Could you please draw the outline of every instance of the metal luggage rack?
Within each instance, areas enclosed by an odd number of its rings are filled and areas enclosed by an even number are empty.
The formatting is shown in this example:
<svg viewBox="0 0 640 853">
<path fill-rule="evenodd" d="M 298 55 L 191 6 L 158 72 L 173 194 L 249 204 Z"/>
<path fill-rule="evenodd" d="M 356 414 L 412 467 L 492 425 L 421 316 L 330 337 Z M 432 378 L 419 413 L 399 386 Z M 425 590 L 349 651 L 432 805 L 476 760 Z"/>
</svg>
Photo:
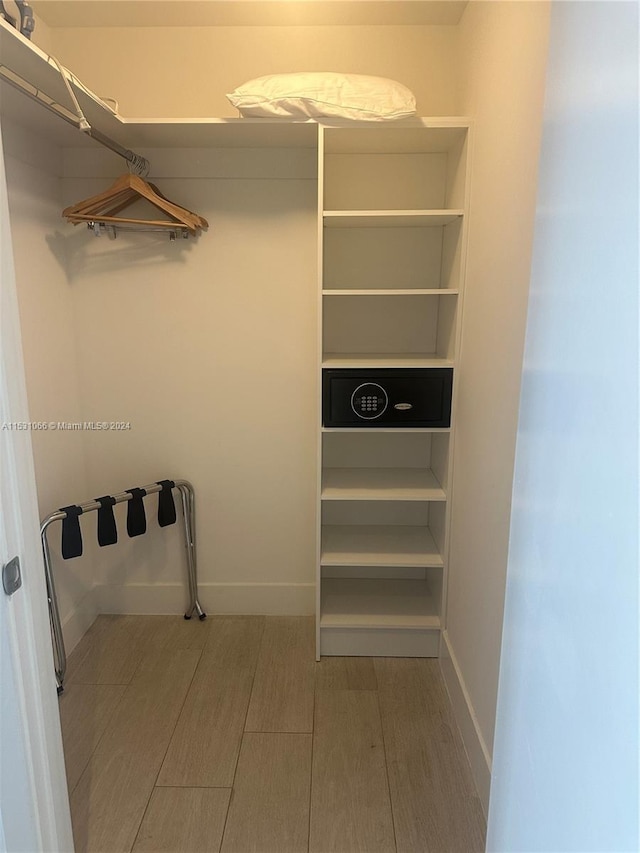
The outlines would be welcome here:
<svg viewBox="0 0 640 853">
<path fill-rule="evenodd" d="M 171 489 L 176 488 L 180 492 L 184 528 L 188 575 L 189 605 L 183 617 L 188 620 L 196 613 L 201 621 L 207 617 L 198 600 L 195 528 L 195 493 L 192 485 L 186 480 L 164 480 L 158 482 L 60 509 L 47 516 L 42 522 L 40 527 L 54 655 L 54 664 L 58 693 L 62 693 L 67 662 L 53 574 L 51 557 L 47 535 L 48 528 L 56 521 L 67 522 L 70 526 L 77 525 L 77 537 L 72 545 L 79 543 L 79 551 L 73 548 L 65 554 L 65 530 L 63 525 L 63 558 L 68 559 L 82 554 L 82 542 L 79 526 L 79 515 L 94 511 L 105 512 L 112 523 L 112 539 L 100 542 L 100 529 L 98 535 L 100 544 L 113 544 L 118 540 L 113 515 L 113 505 L 130 501 L 135 503 L 140 513 L 137 520 L 143 522 L 142 526 L 135 530 L 130 526 L 128 511 L 127 526 L 129 536 L 136 536 L 146 532 L 146 521 L 142 499 L 147 495 L 159 493 L 158 520 L 161 527 L 175 523 L 177 517 Z"/>
</svg>

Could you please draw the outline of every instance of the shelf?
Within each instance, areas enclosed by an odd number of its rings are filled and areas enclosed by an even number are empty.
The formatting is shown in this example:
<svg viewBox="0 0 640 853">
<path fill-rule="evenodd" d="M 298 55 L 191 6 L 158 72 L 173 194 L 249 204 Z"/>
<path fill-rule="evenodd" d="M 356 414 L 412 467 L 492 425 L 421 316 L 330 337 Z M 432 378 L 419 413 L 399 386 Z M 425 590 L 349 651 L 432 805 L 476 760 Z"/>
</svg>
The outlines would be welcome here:
<svg viewBox="0 0 640 853">
<path fill-rule="evenodd" d="M 449 224 L 463 216 L 463 210 L 350 210 L 330 210 L 323 213 L 325 227 L 350 227 L 354 228 L 371 227 L 437 227 Z"/>
<path fill-rule="evenodd" d="M 70 73 L 70 83 L 91 126 L 126 147 L 180 148 L 231 147 L 252 148 L 256 147 L 317 148 L 318 122 L 311 120 L 190 117 L 186 118 L 126 118 L 116 113 Z M 328 129 L 328 150 L 345 151 L 360 150 L 363 143 L 366 151 L 450 151 L 464 138 L 470 120 L 444 117 L 416 118 L 394 122 L 392 127 L 381 127 L 380 122 L 358 122 L 328 119 L 322 122 Z M 38 91 L 50 101 L 62 106 L 69 118 L 75 119 L 75 110 L 58 67 L 48 54 L 0 18 L 0 66 L 27 83 L 31 92 Z M 91 146 L 97 144 L 84 134 L 14 89 L 7 83 L 0 85 L 2 115 L 45 136 L 51 142 L 67 147 Z"/>
<path fill-rule="evenodd" d="M 91 111 L 82 109 L 87 115 L 91 112 L 90 125 L 131 150 L 142 148 L 289 148 L 314 149 L 317 143 L 317 127 L 315 123 L 243 119 L 123 119 L 95 105 Z M 3 117 L 44 137 L 50 142 L 61 147 L 95 147 L 99 144 L 73 126 L 5 83 L 0 79 L 0 110 Z"/>
<path fill-rule="evenodd" d="M 400 427 L 396 428 L 382 427 L 329 427 L 321 426 L 321 433 L 373 433 L 400 434 L 451 433 L 451 427 L 443 428 L 410 428 Z"/>
<path fill-rule="evenodd" d="M 126 118 L 116 113 L 71 73 L 70 83 L 91 126 L 126 147 L 179 148 L 233 147 L 250 148 L 317 148 L 318 122 L 312 120 L 191 117 L 187 118 Z M 327 124 L 339 126 L 336 150 L 351 150 L 354 140 L 353 131 L 362 129 L 364 135 L 354 138 L 362 140 L 370 136 L 369 129 L 376 132 L 365 144 L 367 148 L 388 150 L 389 145 L 401 151 L 447 151 L 463 137 L 469 120 L 437 118 L 413 118 L 395 123 L 393 128 L 381 128 L 379 123 L 328 120 Z M 75 119 L 75 110 L 55 62 L 43 51 L 0 18 L 0 66 L 22 80 L 28 82 L 30 91 L 38 91 L 50 101 L 62 106 L 69 118 Z M 8 83 L 2 83 L 1 90 L 2 115 L 47 137 L 50 141 L 65 147 L 83 147 L 97 144 L 83 133 L 13 89 Z"/>
<path fill-rule="evenodd" d="M 318 124 L 312 120 L 224 118 L 125 118 L 116 113 L 69 72 L 69 82 L 91 127 L 125 147 L 182 148 L 228 147 L 255 148 L 317 148 Z M 76 111 L 56 63 L 43 51 L 0 18 L 0 67 L 7 78 L 22 80 L 30 92 L 39 92 L 41 98 L 60 106 L 68 119 L 77 124 Z M 84 133 L 4 81 L 0 87 L 2 115 L 18 124 L 44 136 L 51 142 L 65 147 L 80 147 L 98 144 Z"/>
<path fill-rule="evenodd" d="M 386 353 L 382 354 L 364 353 L 328 353 L 323 356 L 322 366 L 326 368 L 382 368 L 386 367 L 395 368 L 428 368 L 451 367 L 455 366 L 453 360 L 438 357 L 433 354 L 419 353 Z"/>
<path fill-rule="evenodd" d="M 129 146 L 168 148 L 303 148 L 312 149 L 317 147 L 317 124 L 311 120 L 228 118 L 195 118 L 175 119 L 160 118 L 156 119 L 123 119 Z"/>
<path fill-rule="evenodd" d="M 323 580 L 320 624 L 321 628 L 399 629 L 440 629 L 440 620 L 436 603 L 430 595 L 428 584 L 424 580 L 368 579 L 332 579 Z"/>
<path fill-rule="evenodd" d="M 70 83 L 91 126 L 127 148 L 179 148 L 235 147 L 246 148 L 317 148 L 318 122 L 314 120 L 191 117 L 187 118 L 126 118 L 116 113 L 70 73 Z M 463 139 L 468 126 L 468 119 L 434 117 L 430 118 L 412 118 L 395 122 L 393 127 L 381 127 L 379 122 L 323 121 L 329 128 L 329 150 L 346 151 L 357 150 L 364 144 L 368 151 L 449 151 Z M 0 18 L 0 65 L 13 76 L 28 82 L 30 91 L 38 91 L 50 101 L 61 106 L 75 122 L 75 110 L 57 65 L 46 53 Z M 97 144 L 86 135 L 14 89 L 4 82 L 0 87 L 3 116 L 44 136 L 51 142 L 66 147 L 83 147 Z"/>
<path fill-rule="evenodd" d="M 323 472 L 323 480 L 321 495 L 322 500 L 419 501 L 446 501 L 446 493 L 436 478 L 430 470 L 418 468 L 325 468 Z"/>
<path fill-rule="evenodd" d="M 376 566 L 399 567 L 443 567 L 443 560 L 429 530 L 425 527 L 397 525 L 323 525 L 322 532 L 321 566 Z"/>
<path fill-rule="evenodd" d="M 428 289 L 411 288 L 399 289 L 387 288 L 381 289 L 325 289 L 321 292 L 323 296 L 355 297 L 376 296 L 436 296 L 459 295 L 459 289 L 440 289 L 436 288 Z"/>
<path fill-rule="evenodd" d="M 29 83 L 45 95 L 52 102 L 64 106 L 74 114 L 74 108 L 62 75 L 56 63 L 34 43 L 5 21 L 0 18 L 0 64 L 3 70 L 9 70 L 12 74 Z M 77 95 L 81 89 L 87 94 L 90 92 L 69 74 L 69 81 Z M 96 96 L 92 95 L 105 111 L 113 115 L 113 111 Z"/>
<path fill-rule="evenodd" d="M 467 134 L 470 123 L 469 118 L 412 118 L 382 126 L 380 122 L 357 123 L 335 119 L 319 119 L 325 128 L 325 151 L 326 155 L 337 154 L 379 154 L 446 153 L 456 150 L 463 142 Z"/>
</svg>

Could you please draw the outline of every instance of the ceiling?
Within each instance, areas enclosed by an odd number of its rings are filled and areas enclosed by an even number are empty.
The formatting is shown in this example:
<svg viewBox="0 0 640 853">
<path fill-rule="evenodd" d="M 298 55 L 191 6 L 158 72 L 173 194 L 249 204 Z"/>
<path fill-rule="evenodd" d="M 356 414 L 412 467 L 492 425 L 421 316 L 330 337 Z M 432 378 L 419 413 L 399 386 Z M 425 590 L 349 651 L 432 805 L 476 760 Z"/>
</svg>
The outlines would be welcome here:
<svg viewBox="0 0 640 853">
<path fill-rule="evenodd" d="M 36 21 L 40 18 L 51 27 L 142 27 L 252 26 L 359 25 L 457 25 L 469 0 L 32 0 Z"/>
</svg>

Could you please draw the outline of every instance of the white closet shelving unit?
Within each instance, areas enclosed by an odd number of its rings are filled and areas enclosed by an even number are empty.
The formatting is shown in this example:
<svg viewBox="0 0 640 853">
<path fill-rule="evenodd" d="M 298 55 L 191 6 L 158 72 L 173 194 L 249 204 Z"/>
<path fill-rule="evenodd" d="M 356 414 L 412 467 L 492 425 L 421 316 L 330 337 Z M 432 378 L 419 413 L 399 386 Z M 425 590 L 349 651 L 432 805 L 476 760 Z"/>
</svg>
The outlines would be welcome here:
<svg viewBox="0 0 640 853">
<path fill-rule="evenodd" d="M 418 119 L 404 123 L 322 123 L 319 133 L 319 374 L 323 368 L 455 367 L 459 335 L 464 268 L 465 216 L 468 204 L 468 121 L 463 119 Z M 446 583 L 449 468 L 453 422 L 450 429 L 320 428 L 318 443 L 317 655 L 437 656 Z"/>
</svg>

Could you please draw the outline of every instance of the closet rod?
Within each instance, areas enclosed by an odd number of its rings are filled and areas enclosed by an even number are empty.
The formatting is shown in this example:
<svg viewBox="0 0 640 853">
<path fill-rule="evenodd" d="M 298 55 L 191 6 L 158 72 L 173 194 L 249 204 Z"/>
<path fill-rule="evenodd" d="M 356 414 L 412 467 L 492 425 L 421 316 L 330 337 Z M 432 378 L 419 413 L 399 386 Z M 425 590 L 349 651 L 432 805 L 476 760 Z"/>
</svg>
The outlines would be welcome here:
<svg viewBox="0 0 640 853">
<path fill-rule="evenodd" d="M 87 224 L 88 229 L 94 233 L 97 237 L 105 234 L 110 238 L 115 239 L 118 232 L 155 233 L 161 233 L 169 236 L 170 241 L 175 241 L 179 236 L 184 239 L 188 239 L 189 233 L 187 228 L 176 223 L 176 227 L 143 227 L 118 225 L 95 220 L 89 220 Z"/>
<path fill-rule="evenodd" d="M 146 175 L 149 173 L 150 167 L 149 161 L 144 157 L 122 146 L 96 129 L 90 127 L 85 133 L 97 142 L 123 158 L 134 167 L 137 174 Z"/>
<path fill-rule="evenodd" d="M 48 110 L 100 144 L 124 159 L 133 166 L 138 173 L 143 175 L 148 173 L 150 167 L 148 159 L 126 148 L 91 126 L 87 129 L 82 129 L 79 119 L 60 110 L 67 110 L 54 102 L 50 103 L 39 96 L 40 90 L 34 87 L 36 92 L 30 91 L 25 85 L 21 85 L 18 81 L 9 77 L 0 70 L 0 75 L 4 81 L 27 96 L 41 106 Z M 28 85 L 28 81 L 23 81 Z"/>
</svg>

